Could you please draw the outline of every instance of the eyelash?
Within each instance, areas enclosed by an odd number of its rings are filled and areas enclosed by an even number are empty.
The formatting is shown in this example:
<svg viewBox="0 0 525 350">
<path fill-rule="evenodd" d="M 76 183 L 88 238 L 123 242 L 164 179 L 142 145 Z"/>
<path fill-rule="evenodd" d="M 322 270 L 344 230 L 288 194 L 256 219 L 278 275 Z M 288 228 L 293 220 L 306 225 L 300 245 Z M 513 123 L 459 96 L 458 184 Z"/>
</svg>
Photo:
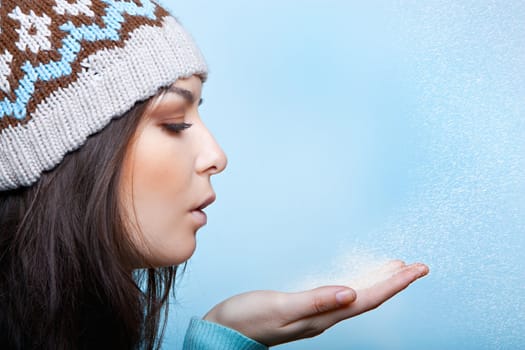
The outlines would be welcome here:
<svg viewBox="0 0 525 350">
<path fill-rule="evenodd" d="M 163 124 L 163 127 L 168 131 L 177 134 L 179 134 L 184 130 L 189 128 L 193 125 L 190 123 L 169 123 L 167 124 Z M 198 106 L 203 105 L 201 104 L 205 101 L 201 98 L 198 103 Z"/>
<path fill-rule="evenodd" d="M 178 134 L 184 130 L 189 128 L 193 125 L 190 123 L 176 123 L 172 124 L 163 124 L 163 127 L 167 130 L 174 133 Z"/>
</svg>

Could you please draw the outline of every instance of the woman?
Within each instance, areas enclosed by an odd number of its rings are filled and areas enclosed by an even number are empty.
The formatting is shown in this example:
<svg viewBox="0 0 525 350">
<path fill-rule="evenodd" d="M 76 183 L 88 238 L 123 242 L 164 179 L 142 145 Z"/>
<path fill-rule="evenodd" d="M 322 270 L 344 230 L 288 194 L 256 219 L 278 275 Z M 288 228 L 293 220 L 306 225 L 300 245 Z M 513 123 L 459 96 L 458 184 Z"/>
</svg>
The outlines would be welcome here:
<svg viewBox="0 0 525 350">
<path fill-rule="evenodd" d="M 207 76 L 206 64 L 190 36 L 166 10 L 150 0 L 56 0 L 30 1 L 3 0 L 0 7 L 0 308 L 0 348 L 13 349 L 109 349 L 160 348 L 168 310 L 167 300 L 175 279 L 176 268 L 191 256 L 195 248 L 195 232 L 207 222 L 203 209 L 216 199 L 209 179 L 226 168 L 226 157 L 202 122 L 198 111 L 203 83 Z M 389 267 L 392 276 L 366 290 L 356 291 L 344 286 L 328 286 L 300 293 L 258 291 L 235 296 L 216 306 L 203 319 L 193 318 L 186 335 L 184 349 L 258 349 L 319 334 L 335 323 L 374 308 L 429 271 L 424 265 L 392 262 Z"/>
</svg>

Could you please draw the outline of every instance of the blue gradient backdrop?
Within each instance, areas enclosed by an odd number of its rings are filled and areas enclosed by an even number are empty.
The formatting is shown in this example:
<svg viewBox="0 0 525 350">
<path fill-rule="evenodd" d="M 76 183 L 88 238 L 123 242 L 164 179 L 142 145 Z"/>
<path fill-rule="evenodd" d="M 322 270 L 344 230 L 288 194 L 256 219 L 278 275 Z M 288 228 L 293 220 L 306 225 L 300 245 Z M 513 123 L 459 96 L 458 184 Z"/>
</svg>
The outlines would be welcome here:
<svg viewBox="0 0 525 350">
<path fill-rule="evenodd" d="M 232 295 L 252 289 L 287 290 L 313 272 L 323 275 L 339 268 L 333 263 L 347 252 L 374 252 L 386 257 L 428 262 L 432 273 L 377 310 L 339 324 L 318 337 L 277 347 L 283 349 L 525 349 L 525 180 L 525 1 L 413 1 L 365 2 L 335 0 L 243 1 L 194 1 L 163 1 L 194 36 L 209 62 L 210 74 L 204 90 L 202 117 L 230 158 L 227 170 L 212 180 L 218 199 L 208 210 L 208 225 L 198 232 L 198 247 L 178 285 L 163 349 L 179 349 L 190 315 L 202 315 L 215 304 Z"/>
</svg>

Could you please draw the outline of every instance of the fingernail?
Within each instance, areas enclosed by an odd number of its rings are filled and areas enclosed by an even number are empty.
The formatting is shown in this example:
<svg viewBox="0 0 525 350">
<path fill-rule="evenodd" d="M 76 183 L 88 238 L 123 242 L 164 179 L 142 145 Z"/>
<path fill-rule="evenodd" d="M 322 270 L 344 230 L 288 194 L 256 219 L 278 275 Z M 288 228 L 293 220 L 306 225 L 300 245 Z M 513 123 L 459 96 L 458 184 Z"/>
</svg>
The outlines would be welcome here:
<svg viewBox="0 0 525 350">
<path fill-rule="evenodd" d="M 355 298 L 355 293 L 351 290 L 342 290 L 344 291 L 337 292 L 335 296 L 336 298 L 337 303 L 340 305 L 346 305 L 352 302 Z"/>
</svg>

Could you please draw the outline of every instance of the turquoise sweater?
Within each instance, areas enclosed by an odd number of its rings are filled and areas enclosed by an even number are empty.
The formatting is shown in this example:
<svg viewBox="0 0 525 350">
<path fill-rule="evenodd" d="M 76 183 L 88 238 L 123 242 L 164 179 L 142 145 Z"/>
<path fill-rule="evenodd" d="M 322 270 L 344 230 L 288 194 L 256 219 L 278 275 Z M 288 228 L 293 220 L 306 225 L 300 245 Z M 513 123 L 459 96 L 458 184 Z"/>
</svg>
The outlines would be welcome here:
<svg viewBox="0 0 525 350">
<path fill-rule="evenodd" d="M 218 324 L 207 321 L 194 317 L 191 321 L 185 336 L 183 350 L 267 350 L 268 347 L 256 341 L 251 339 L 236 331 Z"/>
</svg>

